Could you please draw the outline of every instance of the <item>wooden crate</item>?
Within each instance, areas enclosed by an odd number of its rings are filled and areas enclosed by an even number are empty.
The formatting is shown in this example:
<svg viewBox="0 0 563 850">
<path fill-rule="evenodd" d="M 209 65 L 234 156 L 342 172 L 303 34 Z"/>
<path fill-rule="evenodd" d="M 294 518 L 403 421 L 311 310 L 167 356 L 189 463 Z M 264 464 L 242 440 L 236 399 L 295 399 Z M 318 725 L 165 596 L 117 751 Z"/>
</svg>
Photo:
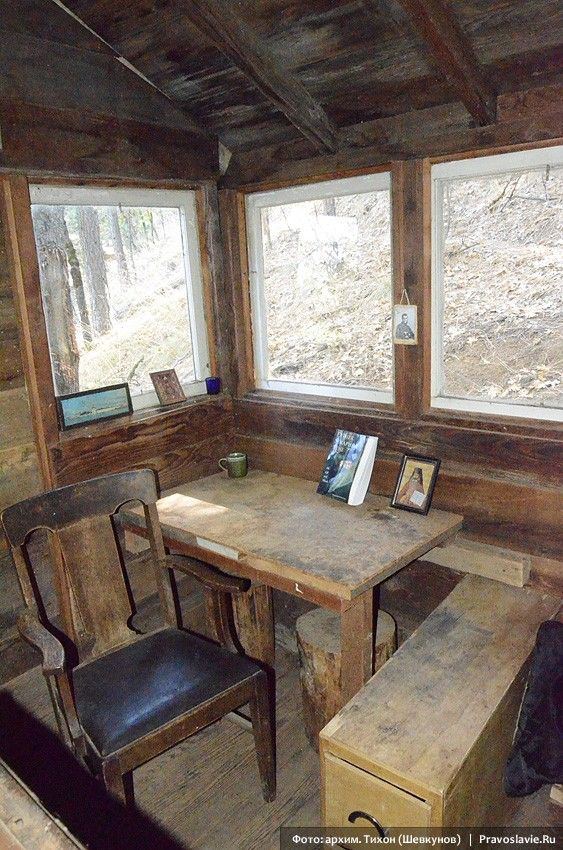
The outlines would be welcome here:
<svg viewBox="0 0 563 850">
<path fill-rule="evenodd" d="M 349 826 L 348 815 L 356 809 L 368 813 L 385 827 L 502 825 L 506 799 L 502 787 L 502 775 L 511 743 L 539 623 L 556 615 L 561 600 L 528 588 L 516 588 L 474 575 L 466 576 L 402 647 L 320 733 L 323 825 L 334 827 Z M 370 828 L 366 819 L 355 823 Z"/>
</svg>

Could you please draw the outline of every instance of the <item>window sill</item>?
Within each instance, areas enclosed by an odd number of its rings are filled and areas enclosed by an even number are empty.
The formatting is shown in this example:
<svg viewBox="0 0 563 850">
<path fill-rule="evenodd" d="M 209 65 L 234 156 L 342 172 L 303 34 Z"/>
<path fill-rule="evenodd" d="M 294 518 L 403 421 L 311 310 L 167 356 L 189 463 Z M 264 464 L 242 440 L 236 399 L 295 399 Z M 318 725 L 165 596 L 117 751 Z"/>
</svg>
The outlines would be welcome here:
<svg viewBox="0 0 563 850">
<path fill-rule="evenodd" d="M 379 404 L 368 402 L 308 396 L 298 393 L 285 393 L 263 389 L 249 391 L 235 401 L 279 407 L 285 406 L 306 411 L 323 412 L 366 417 L 389 422 L 422 423 L 426 426 L 441 428 L 447 427 L 540 439 L 560 440 L 563 434 L 563 427 L 559 424 L 545 420 L 521 419 L 510 416 L 505 417 L 433 408 L 427 408 L 414 418 L 406 418 L 400 415 L 393 405 Z"/>
<path fill-rule="evenodd" d="M 276 405 L 287 405 L 330 412 L 339 412 L 360 415 L 386 414 L 394 418 L 397 416 L 394 403 L 386 403 L 353 399 L 336 398 L 331 396 L 311 395 L 300 393 L 283 392 L 269 389 L 254 389 L 237 399 L 241 401 L 247 401 L 253 403 L 266 403 Z"/>
<path fill-rule="evenodd" d="M 109 435 L 118 430 L 145 424 L 150 424 L 164 418 L 183 414 L 198 406 L 228 401 L 231 396 L 221 393 L 216 395 L 205 394 L 193 396 L 174 405 L 146 407 L 135 411 L 130 415 L 109 419 L 88 425 L 84 425 L 65 431 L 59 432 L 59 443 L 66 443 L 78 439 Z"/>
<path fill-rule="evenodd" d="M 513 421 L 524 423 L 535 422 L 541 424 L 554 426 L 563 424 L 563 410 L 553 408 L 525 405 L 521 403 L 509 404 L 442 396 L 432 398 L 430 410 L 458 413 L 469 418 L 485 416 L 490 419 L 495 419 L 508 422 Z"/>
</svg>

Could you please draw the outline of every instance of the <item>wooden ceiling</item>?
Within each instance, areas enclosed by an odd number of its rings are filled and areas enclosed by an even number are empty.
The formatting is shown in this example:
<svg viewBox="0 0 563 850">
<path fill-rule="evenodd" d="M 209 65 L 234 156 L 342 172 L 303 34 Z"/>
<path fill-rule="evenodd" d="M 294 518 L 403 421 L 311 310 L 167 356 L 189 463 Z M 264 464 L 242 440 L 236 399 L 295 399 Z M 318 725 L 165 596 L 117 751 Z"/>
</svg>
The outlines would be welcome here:
<svg viewBox="0 0 563 850">
<path fill-rule="evenodd" d="M 479 125 L 494 122 L 496 94 L 559 79 L 563 71 L 563 7 L 560 0 L 468 0 L 278 0 L 65 0 L 71 10 L 173 100 L 235 152 L 305 137 L 321 150 L 335 150 L 337 128 L 460 100 Z"/>
<path fill-rule="evenodd" d="M 563 6 L 560 0 L 271 0 L 63 0 L 65 7 L 93 32 L 88 32 L 60 8 L 60 0 L 20 0 L 17 10 L 9 0 L 0 0 L 6 23 L 0 23 L 15 39 L 15 52 L 6 40 L 7 63 L 40 64 L 37 56 L 41 42 L 50 66 L 46 79 L 36 67 L 34 87 L 61 74 L 46 101 L 52 108 L 75 97 L 74 108 L 104 113 L 99 92 L 104 63 L 121 56 L 146 80 L 128 77 L 126 88 L 137 93 L 131 117 L 154 122 L 159 113 L 166 126 L 189 128 L 213 145 L 217 137 L 234 154 L 228 174 L 261 174 L 254 164 L 261 160 L 263 173 L 269 173 L 278 160 L 306 161 L 313 157 L 333 157 L 340 164 L 346 151 L 379 145 L 383 155 L 417 156 L 417 137 L 442 123 L 455 132 L 496 126 L 499 114 L 507 113 L 504 99 L 509 93 L 561 84 L 563 77 Z M 124 98 L 113 77 L 105 99 L 114 91 L 116 116 Z M 537 130 L 536 137 L 553 137 L 553 120 L 548 128 Z M 139 84 L 147 89 L 146 103 L 141 110 Z M 409 133 L 411 146 L 401 150 L 401 139 Z M 31 69 L 24 85 L 30 86 Z M 91 59 L 98 52 L 104 59 Z"/>
</svg>

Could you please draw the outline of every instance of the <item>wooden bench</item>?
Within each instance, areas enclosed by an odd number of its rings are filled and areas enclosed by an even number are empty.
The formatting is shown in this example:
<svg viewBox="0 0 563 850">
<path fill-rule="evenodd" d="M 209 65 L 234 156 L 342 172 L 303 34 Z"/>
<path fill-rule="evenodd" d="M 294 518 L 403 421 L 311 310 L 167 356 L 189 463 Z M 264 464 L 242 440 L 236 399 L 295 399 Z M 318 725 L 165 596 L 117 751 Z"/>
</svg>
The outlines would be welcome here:
<svg viewBox="0 0 563 850">
<path fill-rule="evenodd" d="M 561 600 L 528 588 L 518 588 L 473 575 L 465 577 L 423 624 L 320 733 L 323 825 L 334 827 L 348 826 L 351 812 L 365 813 L 355 824 L 370 829 L 370 818 L 385 827 L 502 825 L 507 798 L 502 790 L 502 778 L 514 731 L 538 626 L 557 613 Z"/>
</svg>

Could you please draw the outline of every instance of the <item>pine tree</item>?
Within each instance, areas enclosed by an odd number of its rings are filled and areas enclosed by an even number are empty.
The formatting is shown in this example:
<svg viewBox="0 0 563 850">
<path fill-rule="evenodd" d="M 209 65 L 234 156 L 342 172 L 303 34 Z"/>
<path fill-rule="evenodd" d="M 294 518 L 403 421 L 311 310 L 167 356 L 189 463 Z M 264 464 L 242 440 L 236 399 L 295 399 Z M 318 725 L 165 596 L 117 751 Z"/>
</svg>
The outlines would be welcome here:
<svg viewBox="0 0 563 850">
<path fill-rule="evenodd" d="M 64 208 L 59 206 L 38 206 L 33 208 L 33 218 L 39 265 L 41 284 L 56 393 L 60 395 L 79 391 L 79 355 L 74 324 L 69 271 L 66 252 L 67 233 L 64 218 Z"/>
<path fill-rule="evenodd" d="M 110 331 L 112 326 L 109 299 L 109 295 L 106 268 L 103 253 L 98 215 L 95 208 L 88 206 L 79 206 L 77 210 L 78 226 L 86 279 L 90 298 L 90 310 L 92 329 L 96 335 L 101 335 Z"/>
</svg>

